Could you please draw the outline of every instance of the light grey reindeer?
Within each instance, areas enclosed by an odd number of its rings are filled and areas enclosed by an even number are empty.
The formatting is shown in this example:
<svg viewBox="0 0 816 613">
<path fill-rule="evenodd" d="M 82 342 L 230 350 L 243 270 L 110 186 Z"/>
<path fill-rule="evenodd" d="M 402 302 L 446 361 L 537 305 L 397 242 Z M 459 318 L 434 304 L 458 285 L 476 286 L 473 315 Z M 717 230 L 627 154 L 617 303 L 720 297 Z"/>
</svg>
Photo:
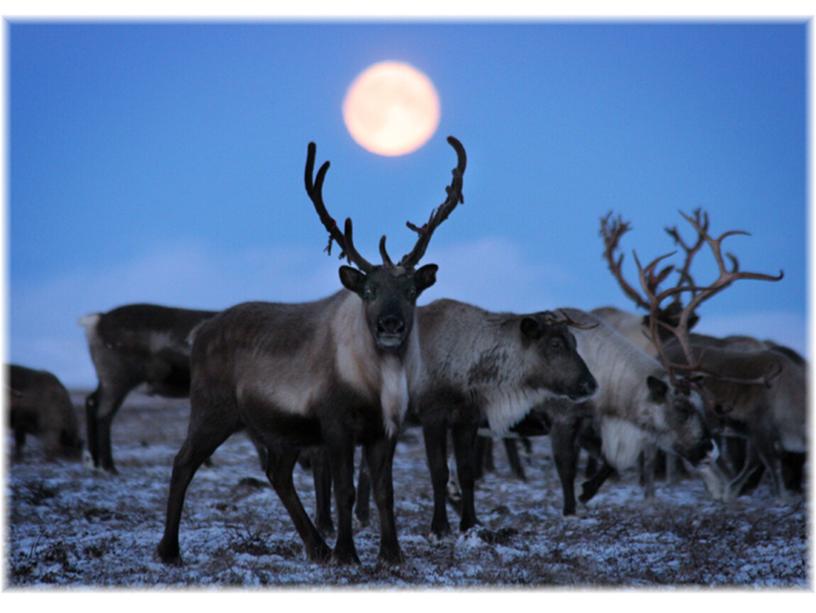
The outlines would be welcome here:
<svg viewBox="0 0 816 613">
<path fill-rule="evenodd" d="M 713 411 L 710 415 L 715 430 L 723 436 L 724 449 L 731 449 L 737 437 L 748 443 L 747 459 L 742 452 L 731 458 L 738 461 L 736 478 L 717 485 L 709 479 L 706 485 L 715 485 L 712 494 L 724 500 L 731 500 L 749 487 L 749 481 L 757 482 L 767 465 L 780 461 L 790 490 L 801 491 L 802 467 L 805 457 L 807 367 L 802 357 L 793 350 L 770 341 L 763 341 L 747 336 L 733 336 L 721 338 L 691 333 L 688 342 L 699 353 L 704 352 L 701 365 L 708 371 L 721 377 L 707 377 L 702 383 L 708 394 Z M 648 318 L 609 307 L 592 310 L 632 341 L 638 342 L 655 357 L 658 350 L 648 337 Z M 666 343 L 667 356 L 672 360 L 681 362 L 686 359 L 682 348 L 676 340 Z M 780 488 L 780 476 L 772 477 L 772 489 Z M 762 449 L 761 455 L 751 442 L 755 438 Z"/>
<path fill-rule="evenodd" d="M 462 510 L 460 529 L 466 531 L 477 523 L 474 499 L 474 459 L 476 436 L 481 421 L 486 418 L 492 432 L 503 434 L 546 397 L 562 396 L 576 401 L 592 395 L 596 388 L 595 379 L 575 349 L 575 340 L 567 326 L 576 324 L 562 314 L 548 311 L 528 314 L 495 313 L 461 302 L 443 299 L 418 309 L 419 334 L 424 368 L 416 389 L 412 389 L 412 406 L 421 421 L 434 494 L 434 510 L 431 528 L 433 535 L 441 536 L 450 531 L 445 506 L 448 475 L 446 442 L 449 429 L 452 435 L 458 478 L 462 493 Z"/>
<path fill-rule="evenodd" d="M 290 515 L 312 561 L 326 560 L 331 552 L 305 512 L 293 485 L 292 472 L 300 448 L 324 444 L 329 454 L 338 515 L 337 541 L 331 557 L 339 563 L 359 562 L 352 537 L 353 459 L 355 445 L 363 444 L 381 524 L 379 558 L 389 564 L 402 561 L 393 510 L 392 464 L 397 434 L 409 402 L 409 392 L 422 367 L 419 339 L 414 329 L 416 298 L 435 282 L 437 266 L 431 263 L 416 269 L 435 230 L 462 200 L 462 187 L 467 155 L 459 140 L 447 138 L 459 158 L 445 199 L 423 226 L 407 225 L 419 235 L 414 248 L 395 265 L 385 249 L 385 235 L 379 243 L 383 265 L 373 265 L 359 254 L 353 244 L 351 219 L 347 219 L 342 233 L 323 203 L 322 186 L 330 162 L 325 162 L 314 177 L 315 143 L 309 143 L 305 173 L 306 190 L 329 237 L 328 251 L 335 240 L 344 256 L 358 267 L 341 266 L 338 273 L 345 289 L 319 301 L 297 304 L 250 302 L 231 307 L 203 324 L 195 334 L 192 352 L 191 414 L 188 435 L 173 464 L 164 534 L 157 553 L 165 563 L 180 563 L 178 532 L 185 491 L 198 467 L 231 434 L 244 428 L 252 439 L 268 451 L 266 475 Z"/>
<path fill-rule="evenodd" d="M 98 387 L 85 399 L 88 446 L 94 465 L 114 474 L 118 472 L 114 464 L 111 440 L 112 422 L 128 394 L 139 385 L 146 385 L 150 394 L 174 398 L 189 397 L 190 381 L 190 345 L 187 339 L 194 327 L 215 315 L 216 311 L 196 310 L 148 304 L 130 304 L 115 308 L 107 312 L 86 315 L 78 321 L 85 329 L 89 350 L 98 377 Z"/>
<path fill-rule="evenodd" d="M 736 373 L 727 376 L 708 369 L 701 362 L 702 354 L 693 352 L 688 333 L 698 318 L 696 311 L 702 303 L 741 279 L 780 281 L 784 274 L 772 275 L 740 270 L 737 258 L 730 253 L 724 254 L 730 261 L 730 266 L 726 264 L 722 252 L 722 241 L 727 237 L 747 233 L 740 230 L 729 230 L 714 238 L 709 232 L 708 214 L 697 208 L 692 215 L 681 214 L 697 233 L 696 241 L 690 245 L 685 243 L 675 227 L 667 228 L 667 232 L 687 255 L 682 267 L 676 269 L 674 265 L 665 266 L 658 272 L 657 267 L 674 252 L 657 257 L 644 267 L 634 253 L 642 293 L 629 284 L 622 272 L 623 254 L 617 254 L 620 239 L 631 228 L 628 223 L 610 213 L 601 219 L 600 232 L 604 242 L 604 257 L 613 275 L 626 295 L 649 313 L 641 321 L 649 341 L 655 350 L 660 362 L 665 368 L 675 388 L 693 390 L 702 394 L 709 421 L 716 425 L 717 418 L 711 396 L 705 389 L 714 380 L 750 384 L 755 382 L 754 374 Z M 696 284 L 691 274 L 691 264 L 694 257 L 704 245 L 708 246 L 718 267 L 718 277 L 706 287 Z M 724 498 L 726 474 L 712 461 L 701 474 L 714 498 Z M 588 500 L 613 470 L 607 463 L 591 481 L 590 491 L 584 490 L 581 497 L 582 501 Z M 613 317 L 613 322 L 624 327 L 632 335 L 637 335 L 632 318 Z M 660 288 L 671 273 L 679 272 L 677 285 L 667 288 Z M 670 340 L 679 347 L 682 359 L 670 355 L 666 348 Z M 663 303 L 670 299 L 672 303 L 664 308 Z M 700 383 L 704 376 L 707 380 L 705 387 Z M 684 305 L 682 296 L 688 296 Z M 653 450 L 648 454 L 653 457 Z"/>
<path fill-rule="evenodd" d="M 677 386 L 663 366 L 601 319 L 588 312 L 572 308 L 559 308 L 564 314 L 580 326 L 574 331 L 578 352 L 595 376 L 599 390 L 592 399 L 579 405 L 551 400 L 539 407 L 548 413 L 552 423 L 550 433 L 555 464 L 562 484 L 564 498 L 563 515 L 570 515 L 575 513 L 574 481 L 578 456 L 577 438 L 588 421 L 600 437 L 602 454 L 605 463 L 600 472 L 586 484 L 580 499 L 586 503 L 613 469 L 622 470 L 633 466 L 642 453 L 649 457 L 656 448 L 686 459 L 693 465 L 707 465 L 716 460 L 717 450 L 706 423 L 702 398 L 697 391 Z M 648 481 L 647 495 L 651 493 Z"/>
</svg>

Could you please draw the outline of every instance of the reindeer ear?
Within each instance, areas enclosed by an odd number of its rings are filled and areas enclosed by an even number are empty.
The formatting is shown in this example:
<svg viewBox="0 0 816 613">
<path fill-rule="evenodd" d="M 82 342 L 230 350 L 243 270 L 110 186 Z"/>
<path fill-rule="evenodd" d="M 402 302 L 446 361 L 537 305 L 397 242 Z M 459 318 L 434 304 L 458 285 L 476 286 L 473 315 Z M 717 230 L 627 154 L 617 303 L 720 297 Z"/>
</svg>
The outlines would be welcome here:
<svg viewBox="0 0 816 613">
<path fill-rule="evenodd" d="M 415 271 L 414 280 L 417 293 L 417 296 L 423 292 L 427 288 L 432 286 L 436 281 L 436 273 L 438 269 L 438 266 L 434 264 L 428 264 Z"/>
<path fill-rule="evenodd" d="M 652 376 L 648 376 L 646 381 L 649 388 L 651 400 L 655 402 L 663 402 L 666 398 L 669 388 L 667 384 L 662 380 Z"/>
<path fill-rule="evenodd" d="M 520 323 L 520 328 L 523 336 L 528 339 L 535 340 L 539 339 L 541 337 L 542 333 L 541 327 L 539 323 L 535 318 L 529 317 L 524 317 Z"/>
<path fill-rule="evenodd" d="M 366 279 L 366 274 L 354 268 L 344 265 L 339 268 L 339 275 L 341 282 L 345 288 L 359 295 L 362 294 Z"/>
</svg>

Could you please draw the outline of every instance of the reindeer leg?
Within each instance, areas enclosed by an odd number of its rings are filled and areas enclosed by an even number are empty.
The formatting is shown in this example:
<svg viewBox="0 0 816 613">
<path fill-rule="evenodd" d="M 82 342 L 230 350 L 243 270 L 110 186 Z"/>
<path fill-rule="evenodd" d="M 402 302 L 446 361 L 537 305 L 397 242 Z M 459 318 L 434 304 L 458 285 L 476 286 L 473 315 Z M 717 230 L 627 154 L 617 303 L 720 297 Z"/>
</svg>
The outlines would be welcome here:
<svg viewBox="0 0 816 613">
<path fill-rule="evenodd" d="M 330 550 L 305 511 L 294 487 L 292 478 L 293 472 L 299 453 L 297 449 L 286 449 L 278 447 L 268 449 L 268 460 L 266 474 L 271 484 L 290 516 L 303 542 L 309 561 L 318 562 L 327 560 L 330 554 Z M 320 451 L 314 455 L 320 456 Z"/>
<path fill-rule="evenodd" d="M 450 532 L 450 527 L 448 522 L 446 506 L 447 485 L 449 474 L 447 463 L 447 427 L 442 421 L 431 424 L 423 424 L 423 431 L 427 460 L 431 476 L 434 501 L 434 509 L 431 530 L 436 537 L 441 537 Z"/>
<path fill-rule="evenodd" d="M 588 480 L 582 483 L 582 492 L 579 497 L 579 499 L 582 503 L 586 503 L 594 497 L 603 484 L 615 471 L 613 467 L 609 463 L 604 460 L 602 465 L 595 475 Z"/>
<path fill-rule="evenodd" d="M 782 476 L 781 459 L 775 448 L 774 442 L 764 435 L 755 436 L 751 439 L 760 460 L 767 470 L 771 481 L 772 494 L 783 501 L 787 499 L 787 492 L 784 486 L 784 481 Z"/>
<path fill-rule="evenodd" d="M 787 489 L 796 493 L 802 493 L 803 489 L 804 471 L 804 466 L 806 459 L 806 453 L 788 452 L 783 452 L 782 459 L 782 471 L 784 484 Z"/>
<path fill-rule="evenodd" d="M 479 523 L 476 515 L 474 497 L 475 482 L 473 466 L 474 448 L 478 428 L 478 424 L 455 424 L 452 429 L 454 451 L 457 465 L 457 471 L 459 483 L 462 490 L 462 513 L 460 523 L 460 530 L 464 532 Z"/>
<path fill-rule="evenodd" d="M 644 491 L 644 497 L 647 501 L 655 498 L 655 478 L 657 457 L 658 451 L 656 446 L 652 445 L 647 445 L 642 452 L 641 458 L 641 470 L 640 481 Z"/>
<path fill-rule="evenodd" d="M 577 437 L 579 429 L 579 422 L 574 420 L 564 420 L 559 418 L 552 423 L 550 434 L 553 458 L 562 487 L 563 495 L 563 516 L 574 515 L 576 508 L 574 488 L 574 484 L 577 468 L 579 449 L 577 443 Z"/>
<path fill-rule="evenodd" d="M 337 537 L 332 559 L 339 564 L 360 563 L 353 540 L 352 525 L 352 517 L 355 494 L 353 478 L 354 474 L 354 444 L 350 437 L 343 436 L 328 443 L 331 465 L 332 478 L 335 490 L 335 500 L 338 518 L 337 525 Z"/>
<path fill-rule="evenodd" d="M 16 427 L 14 431 L 15 442 L 14 451 L 14 461 L 18 462 L 22 461 L 23 457 L 23 448 L 25 443 L 26 437 L 26 433 L 24 429 L 20 427 Z"/>
<path fill-rule="evenodd" d="M 390 564 L 397 564 L 404 561 L 398 542 L 394 514 L 393 485 L 392 471 L 394 450 L 396 445 L 396 438 L 389 439 L 381 438 L 365 446 L 364 451 L 365 460 L 369 467 L 376 505 L 378 510 L 380 526 L 380 540 L 379 559 Z"/>
<path fill-rule="evenodd" d="M 101 386 L 96 409 L 96 442 L 99 464 L 104 470 L 113 474 L 119 474 L 112 459 L 111 430 L 112 422 L 127 395 L 135 385 L 130 383 L 121 383 L 117 382 L 110 385 Z"/>
<path fill-rule="evenodd" d="M 743 464 L 741 469 L 737 476 L 733 478 L 727 486 L 726 499 L 731 500 L 741 495 L 747 483 L 762 466 L 756 447 L 752 444 L 748 444 L 745 449 Z"/>
<path fill-rule="evenodd" d="M 95 467 L 99 467 L 97 416 L 98 403 L 102 385 L 98 385 L 95 391 L 88 395 L 85 400 L 86 416 L 86 428 L 88 447 L 90 453 Z"/>
<path fill-rule="evenodd" d="M 316 505 L 315 524 L 320 532 L 325 535 L 330 535 L 334 533 L 334 527 L 331 514 L 331 493 L 332 485 L 328 459 L 328 451 L 323 447 L 309 449 L 315 492 Z"/>
<path fill-rule="evenodd" d="M 513 439 L 504 438 L 503 442 L 508 460 L 512 471 L 515 476 L 522 481 L 526 482 L 527 481 L 524 469 L 520 459 L 518 448 L 518 442 Z"/>
<path fill-rule="evenodd" d="M 585 478 L 589 478 L 595 474 L 598 470 L 598 460 L 592 454 L 588 454 L 585 467 L 584 474 Z"/>
<path fill-rule="evenodd" d="M 368 464 L 365 453 L 362 453 L 360 462 L 358 475 L 357 496 L 355 507 L 355 515 L 362 526 L 367 526 L 370 518 L 370 508 L 369 510 L 371 482 L 369 475 Z"/>
<path fill-rule="evenodd" d="M 156 551 L 163 562 L 169 564 L 181 564 L 178 539 L 181 514 L 187 488 L 195 473 L 205 459 L 238 428 L 216 421 L 217 427 L 213 427 L 201 420 L 195 420 L 191 418 L 190 427 L 185 441 L 174 460 L 168 498 L 164 533 Z"/>
<path fill-rule="evenodd" d="M 492 439 L 478 435 L 474 447 L 474 478 L 478 480 L 482 478 L 486 471 L 495 469 L 493 458 L 493 448 Z"/>
</svg>

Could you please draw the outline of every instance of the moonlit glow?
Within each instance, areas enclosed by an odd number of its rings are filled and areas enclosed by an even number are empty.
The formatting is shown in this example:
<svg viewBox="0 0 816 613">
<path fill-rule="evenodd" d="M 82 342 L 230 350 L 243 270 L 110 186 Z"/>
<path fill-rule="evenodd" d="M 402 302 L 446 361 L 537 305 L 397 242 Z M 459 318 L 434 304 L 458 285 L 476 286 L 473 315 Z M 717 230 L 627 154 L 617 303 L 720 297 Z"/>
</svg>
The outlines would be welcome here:
<svg viewBox="0 0 816 613">
<path fill-rule="evenodd" d="M 432 83 L 426 75 L 408 64 L 391 61 L 386 61 L 372 65 L 360 74 L 350 85 L 343 104 L 343 115 L 345 123 L 353 139 L 368 151 L 387 156 L 397 156 L 413 152 L 427 142 L 439 125 L 440 107 L 438 96 Z"/>
</svg>

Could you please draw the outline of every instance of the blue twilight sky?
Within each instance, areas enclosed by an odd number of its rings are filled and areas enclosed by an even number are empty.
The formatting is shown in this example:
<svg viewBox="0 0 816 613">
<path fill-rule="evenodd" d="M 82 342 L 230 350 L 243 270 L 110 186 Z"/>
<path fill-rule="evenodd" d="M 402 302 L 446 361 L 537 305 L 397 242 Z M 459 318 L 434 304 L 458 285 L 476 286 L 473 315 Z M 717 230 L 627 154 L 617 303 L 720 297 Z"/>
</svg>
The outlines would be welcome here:
<svg viewBox="0 0 816 613">
<path fill-rule="evenodd" d="M 453 297 L 494 309 L 521 311 L 573 306 L 587 309 L 609 304 L 632 309 L 600 258 L 599 217 L 609 209 L 622 213 L 635 227 L 622 244 L 647 260 L 672 248 L 663 226 L 686 224 L 677 214 L 700 206 L 709 211 L 714 232 L 740 227 L 753 234 L 727 241 L 746 270 L 786 273 L 780 284 L 741 281 L 702 308 L 701 331 L 772 337 L 803 352 L 806 348 L 806 27 L 805 22 L 471 23 L 57 23 L 9 22 L 9 359 L 53 371 L 70 385 L 91 385 L 95 378 L 77 317 L 133 301 L 218 309 L 249 299 L 292 301 L 316 299 L 338 289 L 337 260 L 322 253 L 327 238 L 303 190 L 306 142 L 316 140 L 319 160 L 332 160 L 323 194 L 335 218 L 353 217 L 358 247 L 374 261 L 379 234 L 386 233 L 395 258 L 414 244 L 404 220 L 422 221 L 442 199 L 456 158 L 443 137 L 454 133 L 470 155 L 464 189 L 466 201 L 437 232 L 423 261 L 439 263 L 438 283 L 422 299 Z M 388 59 L 408 62 L 426 73 L 437 87 L 443 112 L 438 133 L 419 151 L 396 159 L 377 156 L 357 146 L 344 128 L 340 105 L 350 81 L 369 64 Z M 706 254 L 699 256 L 697 279 L 713 278 Z M 635 283 L 631 254 L 627 255 L 627 273 Z"/>
</svg>

